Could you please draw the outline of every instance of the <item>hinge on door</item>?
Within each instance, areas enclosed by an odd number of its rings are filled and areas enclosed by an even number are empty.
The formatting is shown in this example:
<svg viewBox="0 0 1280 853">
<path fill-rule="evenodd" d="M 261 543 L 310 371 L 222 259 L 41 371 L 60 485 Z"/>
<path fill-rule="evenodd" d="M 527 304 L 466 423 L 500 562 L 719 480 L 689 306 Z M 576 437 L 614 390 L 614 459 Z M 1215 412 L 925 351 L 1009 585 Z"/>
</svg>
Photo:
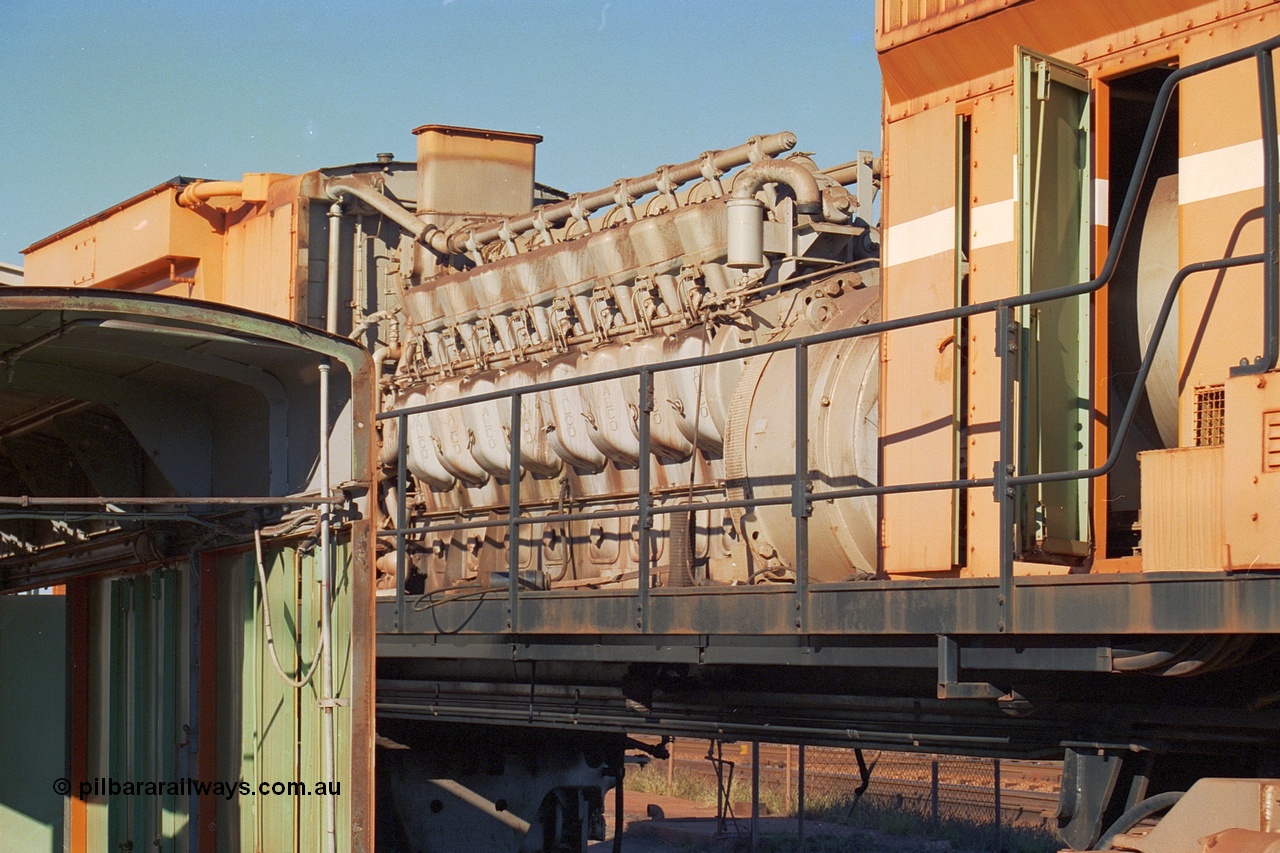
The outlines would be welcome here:
<svg viewBox="0 0 1280 853">
<path fill-rule="evenodd" d="M 1051 74 L 1048 61 L 1041 60 L 1036 63 L 1037 85 L 1037 98 L 1041 101 L 1048 101 L 1049 97 Z"/>
</svg>

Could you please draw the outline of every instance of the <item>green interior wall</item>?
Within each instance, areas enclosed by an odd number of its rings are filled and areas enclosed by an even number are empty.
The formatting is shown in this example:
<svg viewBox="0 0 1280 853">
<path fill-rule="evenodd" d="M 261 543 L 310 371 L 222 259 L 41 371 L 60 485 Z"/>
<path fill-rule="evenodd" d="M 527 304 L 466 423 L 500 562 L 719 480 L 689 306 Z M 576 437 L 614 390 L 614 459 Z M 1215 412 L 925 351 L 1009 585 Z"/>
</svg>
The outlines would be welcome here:
<svg viewBox="0 0 1280 853">
<path fill-rule="evenodd" d="M 66 697 L 66 600 L 62 595 L 21 596 L 0 596 L 0 848 L 29 853 L 59 853 L 63 850 L 64 798 L 53 791 L 53 781 L 67 776 L 64 744 Z"/>
<path fill-rule="evenodd" d="M 239 743 L 239 751 L 221 750 L 218 757 L 218 778 L 245 780 L 256 791 L 260 783 L 304 783 L 310 791 L 323 779 L 323 719 L 320 707 L 320 673 L 302 688 L 294 688 L 279 677 L 270 659 L 253 554 L 220 557 L 219 562 L 219 612 L 229 614 L 219 620 L 218 700 L 221 744 Z M 266 552 L 267 590 L 276 655 L 287 674 L 296 678 L 305 673 L 316 652 L 320 634 L 320 594 L 315 555 L 289 547 Z M 322 850 L 325 827 L 324 797 L 312 795 L 268 795 L 218 802 L 219 850 Z M 351 613 L 349 549 L 343 544 L 335 548 L 335 606 L 332 614 L 335 695 L 349 703 L 335 708 L 335 764 L 341 792 L 335 800 L 339 851 L 349 850 L 350 803 L 351 657 L 350 631 Z"/>
<path fill-rule="evenodd" d="M 198 599 L 197 574 L 188 565 L 94 584 L 91 598 L 89 774 L 124 781 L 198 779 L 199 703 L 216 702 L 217 777 L 200 782 L 248 783 L 254 793 L 216 798 L 217 851 L 311 851 L 322 848 L 325 826 L 324 796 L 257 794 L 259 783 L 305 783 L 309 791 L 324 779 L 320 676 L 298 690 L 283 682 L 270 662 L 253 551 L 216 555 L 216 584 L 217 608 L 216 688 L 214 697 L 199 697 Z M 163 853 L 188 853 L 196 849 L 197 798 L 193 795 L 129 796 L 90 797 L 88 809 L 88 850 L 146 849 Z M 276 654 L 290 676 L 306 670 L 319 643 L 320 593 L 314 553 L 302 554 L 293 544 L 266 549 L 267 589 Z M 335 710 L 338 842 L 341 852 L 349 849 L 351 618 L 349 548 L 336 546 L 334 685 L 338 697 L 349 701 Z"/>
</svg>

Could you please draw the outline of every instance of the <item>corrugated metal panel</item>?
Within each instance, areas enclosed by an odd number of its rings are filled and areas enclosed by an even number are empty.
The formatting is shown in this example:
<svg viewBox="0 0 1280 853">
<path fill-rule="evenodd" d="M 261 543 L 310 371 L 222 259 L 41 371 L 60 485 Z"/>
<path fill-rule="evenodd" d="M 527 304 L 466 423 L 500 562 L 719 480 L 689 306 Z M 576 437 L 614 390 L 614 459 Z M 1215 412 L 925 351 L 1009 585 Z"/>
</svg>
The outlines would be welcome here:
<svg viewBox="0 0 1280 853">
<path fill-rule="evenodd" d="M 877 19 L 877 49 L 882 50 L 974 19 L 1022 1 L 1018 0 L 879 0 Z"/>
<path fill-rule="evenodd" d="M 185 853 L 192 848 L 187 831 L 194 809 L 194 800 L 180 784 L 185 777 L 194 776 L 195 742 L 189 687 L 191 666 L 189 578 L 184 570 L 165 569 L 129 578 L 96 583 L 92 596 L 97 603 L 98 629 L 92 636 L 102 647 L 90 667 L 91 691 L 96 698 L 87 782 L 101 781 L 89 797 L 88 849 L 148 849 L 172 853 Z"/>
<path fill-rule="evenodd" d="M 198 662 L 192 570 L 187 566 L 94 583 L 88 781 L 160 783 L 159 794 L 103 788 L 88 797 L 87 850 L 145 849 L 171 853 L 194 851 L 198 798 L 182 780 L 251 786 L 216 798 L 217 850 L 292 853 L 322 849 L 325 829 L 325 798 L 314 791 L 324 779 L 320 677 L 297 690 L 279 676 L 271 662 L 253 553 L 238 551 L 217 554 L 217 678 L 217 691 L 199 700 L 216 703 L 217 730 L 202 741 L 217 747 L 216 778 L 203 778 L 198 767 Z M 320 592 L 314 554 L 290 545 L 266 549 L 267 591 L 275 652 L 290 676 L 306 670 L 316 653 L 320 621 Z M 336 548 L 338 602 L 333 611 L 335 688 L 342 699 L 352 699 L 351 599 L 350 550 L 343 544 Z M 335 710 L 338 850 L 350 850 L 351 804 L 351 709 L 349 704 Z M 301 783 L 306 789 L 276 793 L 271 787 Z"/>
<path fill-rule="evenodd" d="M 252 787 L 301 783 L 311 792 L 325 779 L 323 764 L 323 718 L 320 709 L 320 675 L 298 690 L 283 681 L 275 670 L 268 649 L 253 553 L 222 556 L 219 561 L 220 594 L 219 689 L 219 779 L 244 780 Z M 325 798 L 314 793 L 268 793 L 218 802 L 219 850 L 297 851 L 322 849 L 325 829 Z M 302 553 L 294 546 L 268 549 L 264 556 L 275 653 L 281 665 L 294 678 L 305 672 L 316 654 L 320 621 L 320 593 L 314 552 Z M 351 585 L 349 550 L 342 544 L 336 548 L 336 601 L 333 613 L 335 691 L 341 699 L 351 699 L 351 596 L 339 594 Z M 350 705 L 335 709 L 337 783 L 341 786 L 336 802 L 339 851 L 350 850 Z"/>
<path fill-rule="evenodd" d="M 1192 569 L 1217 570 L 1223 568 L 1223 447 L 1189 447 L 1139 453 L 1143 499 L 1142 516 L 1143 569 L 1148 572 Z"/>
</svg>

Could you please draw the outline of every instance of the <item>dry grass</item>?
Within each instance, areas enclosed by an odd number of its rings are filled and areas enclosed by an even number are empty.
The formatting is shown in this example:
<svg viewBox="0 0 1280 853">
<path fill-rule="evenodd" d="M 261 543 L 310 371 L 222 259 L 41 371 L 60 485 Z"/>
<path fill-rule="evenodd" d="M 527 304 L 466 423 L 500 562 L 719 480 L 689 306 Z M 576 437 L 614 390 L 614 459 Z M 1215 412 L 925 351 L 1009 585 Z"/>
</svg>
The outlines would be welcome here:
<svg viewBox="0 0 1280 853">
<path fill-rule="evenodd" d="M 805 814 L 812 819 L 869 830 L 868 837 L 836 838 L 811 837 L 806 840 L 806 853 L 872 853 L 887 847 L 876 843 L 876 836 L 913 837 L 947 842 L 956 853 L 991 853 L 996 850 L 993 828 L 989 825 L 960 820 L 944 820 L 936 824 L 926 817 L 909 811 L 880 807 L 863 801 L 850 812 L 848 797 L 823 800 L 807 797 Z M 644 767 L 628 769 L 624 785 L 628 791 L 672 796 L 705 806 L 716 804 L 716 788 L 714 778 L 678 767 L 672 772 L 670 784 L 665 763 L 653 762 Z M 1000 837 L 999 853 L 1053 853 L 1061 849 L 1061 843 L 1049 831 L 1005 826 Z M 794 816 L 795 811 L 778 785 L 761 785 L 761 810 L 770 815 Z M 765 853 L 792 853 L 800 850 L 796 839 L 783 836 L 769 836 L 761 840 L 759 849 Z M 729 801 L 735 804 L 750 803 L 750 779 L 734 777 Z M 889 847 L 899 851 L 903 850 L 900 843 Z"/>
</svg>

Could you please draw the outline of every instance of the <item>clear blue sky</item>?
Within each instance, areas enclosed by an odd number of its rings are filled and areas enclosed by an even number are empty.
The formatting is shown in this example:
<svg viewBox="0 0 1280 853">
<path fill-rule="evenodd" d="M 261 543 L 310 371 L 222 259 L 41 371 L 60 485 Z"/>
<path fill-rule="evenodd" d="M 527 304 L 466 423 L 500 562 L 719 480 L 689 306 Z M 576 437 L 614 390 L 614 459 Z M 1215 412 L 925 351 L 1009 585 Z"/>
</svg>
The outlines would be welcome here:
<svg viewBox="0 0 1280 853">
<path fill-rule="evenodd" d="M 80 0 L 0 0 L 0 262 L 21 263 L 20 250 L 38 239 L 176 175 L 236 180 L 246 171 L 296 172 L 372 159 L 380 150 L 413 159 L 412 128 L 427 122 L 539 133 L 538 180 L 569 191 L 588 190 L 766 132 L 792 129 L 823 166 L 851 159 L 858 148 L 879 149 L 879 74 L 873 50 L 873 0 L 353 0 Z"/>
</svg>

